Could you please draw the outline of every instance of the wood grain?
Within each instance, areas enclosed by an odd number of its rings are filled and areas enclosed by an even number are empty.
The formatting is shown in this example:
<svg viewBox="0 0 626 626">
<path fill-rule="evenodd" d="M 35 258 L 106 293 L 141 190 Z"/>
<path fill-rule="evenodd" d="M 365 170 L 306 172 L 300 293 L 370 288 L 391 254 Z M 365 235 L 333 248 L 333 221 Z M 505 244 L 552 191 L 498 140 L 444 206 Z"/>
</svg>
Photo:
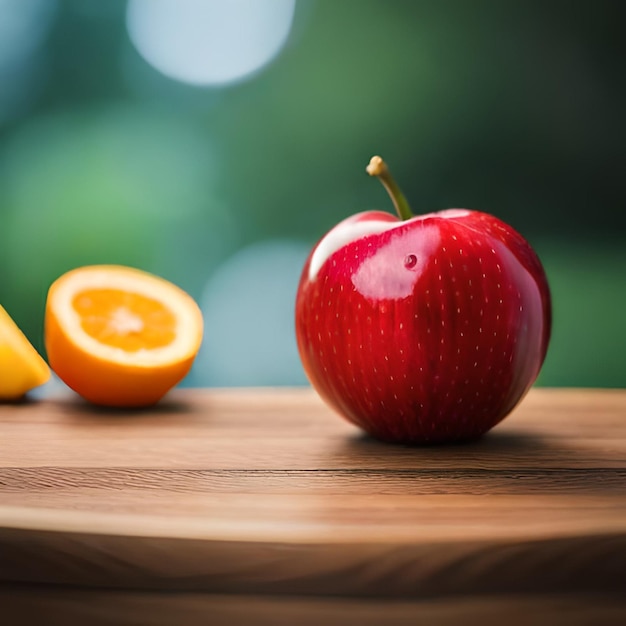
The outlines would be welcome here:
<svg viewBox="0 0 626 626">
<path fill-rule="evenodd" d="M 551 620 L 566 597 L 572 601 L 563 615 L 625 616 L 619 595 L 626 590 L 626 390 L 533 390 L 511 416 L 480 441 L 455 446 L 411 447 L 382 444 L 366 437 L 327 409 L 310 389 L 186 391 L 177 391 L 156 409 L 140 412 L 98 410 L 72 398 L 0 406 L 0 606 L 18 607 L 36 595 L 41 606 L 74 615 L 75 623 L 126 623 L 107 619 L 109 608 L 84 619 L 85 606 L 115 594 L 115 604 L 134 616 L 139 606 L 163 615 L 188 607 L 189 619 L 216 611 L 227 622 L 245 608 L 232 597 L 245 598 L 252 615 L 295 621 L 298 611 L 320 616 L 318 620 L 336 624 L 349 608 L 358 615 L 368 601 L 373 615 L 383 615 L 393 600 L 399 624 L 420 612 L 433 623 L 451 623 L 457 612 L 444 610 L 443 598 L 483 623 L 500 608 L 524 605 Z M 70 599 L 83 608 L 72 614 Z M 596 594 L 610 594 L 604 606 Z"/>
<path fill-rule="evenodd" d="M 26 624 L 106 626 L 112 624 L 119 626 L 166 626 L 170 625 L 201 626 L 220 624 L 240 626 L 342 626 L 354 624 L 361 626 L 417 626 L 421 625 L 454 626 L 482 626 L 502 623 L 505 615 L 507 626 L 553 626 L 560 623 L 569 626 L 584 626 L 623 625 L 626 617 L 626 608 L 621 598 L 608 594 L 582 594 L 575 597 L 559 594 L 509 595 L 429 599 L 419 601 L 340 598 L 275 597 L 271 596 L 182 593 L 158 594 L 154 593 L 105 590 L 96 591 L 61 588 L 39 589 L 23 586 L 0 587 L 0 603 L 6 623 L 15 626 Z"/>
</svg>

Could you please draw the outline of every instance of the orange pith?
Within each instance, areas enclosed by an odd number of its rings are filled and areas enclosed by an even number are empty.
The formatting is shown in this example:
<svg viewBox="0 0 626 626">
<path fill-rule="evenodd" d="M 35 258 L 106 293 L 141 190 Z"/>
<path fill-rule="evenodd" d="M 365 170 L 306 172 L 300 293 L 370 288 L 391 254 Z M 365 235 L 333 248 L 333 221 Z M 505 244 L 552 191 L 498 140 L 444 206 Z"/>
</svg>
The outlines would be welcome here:
<svg viewBox="0 0 626 626">
<path fill-rule="evenodd" d="M 74 309 L 80 317 L 83 330 L 99 342 L 131 352 L 135 352 L 142 349 L 152 349 L 168 345 L 175 339 L 176 318 L 161 302 L 139 294 L 113 289 L 88 289 L 77 294 L 72 303 Z"/>
</svg>

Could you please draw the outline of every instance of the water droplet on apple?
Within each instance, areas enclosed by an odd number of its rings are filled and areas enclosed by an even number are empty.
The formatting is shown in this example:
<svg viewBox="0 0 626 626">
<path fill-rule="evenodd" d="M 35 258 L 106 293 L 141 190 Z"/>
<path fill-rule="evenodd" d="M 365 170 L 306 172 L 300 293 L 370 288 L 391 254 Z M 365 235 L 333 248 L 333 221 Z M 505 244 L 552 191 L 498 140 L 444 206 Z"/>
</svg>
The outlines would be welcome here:
<svg viewBox="0 0 626 626">
<path fill-rule="evenodd" d="M 407 254 L 404 260 L 404 265 L 407 269 L 411 269 L 415 267 L 417 264 L 417 256 L 414 254 Z"/>
</svg>

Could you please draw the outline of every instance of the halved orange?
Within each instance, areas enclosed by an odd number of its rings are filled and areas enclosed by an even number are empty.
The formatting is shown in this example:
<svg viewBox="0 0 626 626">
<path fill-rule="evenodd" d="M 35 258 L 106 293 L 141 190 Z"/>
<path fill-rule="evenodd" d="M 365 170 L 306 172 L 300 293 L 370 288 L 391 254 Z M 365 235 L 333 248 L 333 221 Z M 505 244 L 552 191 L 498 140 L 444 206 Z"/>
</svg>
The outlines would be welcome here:
<svg viewBox="0 0 626 626">
<path fill-rule="evenodd" d="M 116 265 L 93 265 L 71 270 L 56 280 L 49 289 L 46 305 L 44 336 L 49 363 L 56 374 L 73 390 L 94 404 L 121 407 L 139 407 L 155 404 L 187 375 L 200 347 L 203 331 L 203 319 L 198 305 L 187 293 L 169 281 L 137 269 Z"/>
<path fill-rule="evenodd" d="M 45 383 L 50 377 L 50 369 L 46 363 L 4 308 L 0 305 L 0 400 L 15 400 L 19 399 L 32 389 Z"/>
</svg>

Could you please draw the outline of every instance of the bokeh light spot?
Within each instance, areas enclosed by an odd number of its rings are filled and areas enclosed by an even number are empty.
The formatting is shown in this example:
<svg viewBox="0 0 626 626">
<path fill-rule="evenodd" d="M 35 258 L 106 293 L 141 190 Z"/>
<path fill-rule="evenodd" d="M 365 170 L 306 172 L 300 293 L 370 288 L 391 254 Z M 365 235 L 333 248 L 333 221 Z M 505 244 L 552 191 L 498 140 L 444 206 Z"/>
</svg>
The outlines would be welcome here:
<svg viewBox="0 0 626 626">
<path fill-rule="evenodd" d="M 0 0 L 0 67 L 19 62 L 39 47 L 48 30 L 56 9 L 56 3 L 51 0 Z"/>
<path fill-rule="evenodd" d="M 220 266 L 207 283 L 201 303 L 205 321 L 205 334 L 203 344 L 192 373 L 192 384 L 204 386 L 269 386 L 306 384 L 306 378 L 299 359 L 295 336 L 294 309 L 298 282 L 309 248 L 302 242 L 277 240 L 264 242 L 242 249 Z"/>
<path fill-rule="evenodd" d="M 157 70 L 174 80 L 197 85 L 221 85 L 242 80 L 259 70 L 275 58 L 284 45 L 290 33 L 295 9 L 295 0 L 130 0 L 127 11 L 127 29 L 132 42 L 142 57 Z"/>
<path fill-rule="evenodd" d="M 3 87 L 0 91 L 0 122 L 17 114 L 24 108 L 24 102 L 29 100 L 42 78 L 40 64 L 41 60 L 36 53 L 41 48 L 56 13 L 57 3 L 53 0 L 0 0 L 0 83 Z"/>
</svg>

